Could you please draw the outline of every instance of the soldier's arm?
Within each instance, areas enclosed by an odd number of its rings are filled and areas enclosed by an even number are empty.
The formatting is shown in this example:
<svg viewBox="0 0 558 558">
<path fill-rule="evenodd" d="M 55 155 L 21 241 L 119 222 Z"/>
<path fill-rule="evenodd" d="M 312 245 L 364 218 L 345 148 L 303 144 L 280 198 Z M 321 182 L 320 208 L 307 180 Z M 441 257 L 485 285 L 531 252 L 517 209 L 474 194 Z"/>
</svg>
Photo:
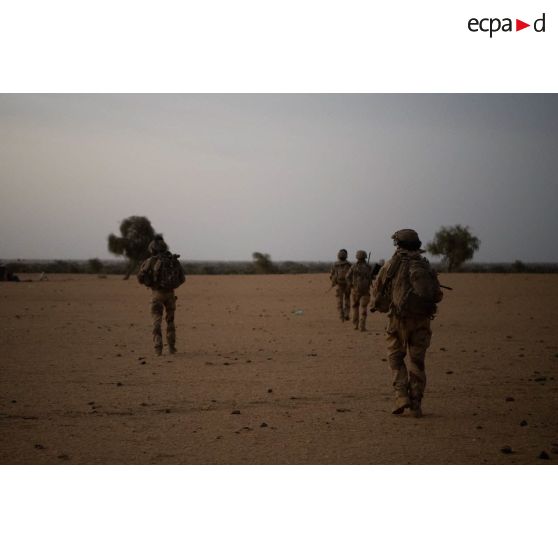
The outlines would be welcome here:
<svg viewBox="0 0 558 558">
<path fill-rule="evenodd" d="M 334 286 L 337 284 L 336 269 L 334 264 L 331 269 L 329 278 L 332 286 Z"/>
<path fill-rule="evenodd" d="M 137 278 L 139 283 L 150 287 L 151 279 L 151 270 L 152 258 L 150 257 L 144 261 L 141 265 L 139 272 L 138 270 Z"/>
<path fill-rule="evenodd" d="M 385 280 L 385 276 L 387 271 L 387 264 L 385 264 L 379 271 L 373 283 L 372 291 L 373 297 L 378 296 L 383 286 Z"/>
<path fill-rule="evenodd" d="M 347 273 L 346 278 L 347 286 L 350 288 L 352 288 L 352 278 L 354 271 L 353 267 L 354 263 L 349 269 L 349 270 Z"/>
</svg>

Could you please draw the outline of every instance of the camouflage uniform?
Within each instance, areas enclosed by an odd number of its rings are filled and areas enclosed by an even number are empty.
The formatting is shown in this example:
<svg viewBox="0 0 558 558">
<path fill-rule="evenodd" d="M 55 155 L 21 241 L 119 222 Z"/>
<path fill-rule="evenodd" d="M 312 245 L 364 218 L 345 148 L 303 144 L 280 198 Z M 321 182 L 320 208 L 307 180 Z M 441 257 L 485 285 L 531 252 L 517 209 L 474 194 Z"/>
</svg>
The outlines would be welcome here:
<svg viewBox="0 0 558 558">
<path fill-rule="evenodd" d="M 153 339 L 155 351 L 157 355 L 161 355 L 163 347 L 162 326 L 163 313 L 165 312 L 166 328 L 166 338 L 170 354 L 176 353 L 176 330 L 174 321 L 177 297 L 175 296 L 174 289 L 162 289 L 150 284 L 150 278 L 153 277 L 153 270 L 159 256 L 164 253 L 171 255 L 167 252 L 165 242 L 156 240 L 150 244 L 149 250 L 154 255 L 144 261 L 138 273 L 138 280 L 152 289 L 151 314 L 153 321 Z M 182 278 L 184 281 L 184 274 L 181 267 Z"/>
<path fill-rule="evenodd" d="M 393 385 L 395 393 L 395 406 L 393 410 L 393 414 L 401 414 L 408 406 L 417 418 L 422 415 L 421 404 L 425 389 L 426 383 L 425 356 L 431 340 L 431 325 L 432 315 L 401 315 L 393 305 L 391 294 L 390 299 L 388 316 L 389 320 L 386 330 L 389 366 L 393 376 Z M 388 290 L 388 281 L 392 282 L 397 273 L 398 262 L 400 256 L 417 257 L 423 252 L 419 249 L 409 250 L 398 247 L 394 256 L 381 269 L 373 287 L 373 294 L 376 306 L 384 289 Z M 403 238 L 415 238 L 420 248 L 418 236 L 413 230 L 414 236 L 409 228 L 395 233 L 393 238 L 397 241 L 399 232 Z M 443 294 L 439 288 L 435 301 L 439 302 L 443 298 Z M 409 356 L 409 367 L 404 363 L 407 352 Z"/>
<path fill-rule="evenodd" d="M 347 275 L 347 280 L 351 288 L 353 315 L 353 325 L 356 330 L 366 331 L 366 322 L 368 309 L 368 305 L 370 301 L 370 289 L 373 279 L 373 268 L 365 261 L 366 257 L 366 252 L 360 250 L 356 252 L 357 262 L 351 266 Z"/>
<path fill-rule="evenodd" d="M 347 259 L 347 251 L 343 249 L 338 252 L 338 261 L 333 264 L 330 274 L 331 285 L 336 287 L 337 308 L 342 322 L 349 320 L 350 308 L 350 285 L 347 283 L 346 276 L 352 264 Z"/>
</svg>

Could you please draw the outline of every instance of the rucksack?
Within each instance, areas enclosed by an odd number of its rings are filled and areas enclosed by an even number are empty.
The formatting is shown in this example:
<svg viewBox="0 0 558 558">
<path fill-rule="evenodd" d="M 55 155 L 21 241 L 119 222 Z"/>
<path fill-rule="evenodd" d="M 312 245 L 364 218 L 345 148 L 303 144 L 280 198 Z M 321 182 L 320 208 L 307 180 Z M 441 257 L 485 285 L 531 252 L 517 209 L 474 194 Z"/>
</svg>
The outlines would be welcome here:
<svg viewBox="0 0 558 558">
<path fill-rule="evenodd" d="M 371 266 L 365 263 L 356 263 L 353 268 L 351 281 L 352 287 L 355 290 L 361 295 L 364 295 L 369 293 L 370 288 L 372 280 L 372 270 Z"/>
<path fill-rule="evenodd" d="M 348 262 L 344 262 L 340 263 L 338 262 L 334 264 L 334 272 L 333 277 L 335 278 L 336 284 L 345 285 L 347 281 L 346 278 L 348 272 L 351 266 Z"/>
<path fill-rule="evenodd" d="M 172 290 L 178 288 L 185 280 L 184 272 L 179 260 L 179 256 L 175 254 L 166 253 L 155 256 L 157 257 L 152 269 L 152 285 L 157 288 L 164 290 Z"/>
<path fill-rule="evenodd" d="M 440 287 L 436 272 L 430 268 L 429 261 L 418 254 L 399 254 L 399 264 L 392 280 L 391 291 L 391 306 L 397 316 L 432 316 L 436 313 L 437 307 L 436 303 L 440 300 Z"/>
</svg>

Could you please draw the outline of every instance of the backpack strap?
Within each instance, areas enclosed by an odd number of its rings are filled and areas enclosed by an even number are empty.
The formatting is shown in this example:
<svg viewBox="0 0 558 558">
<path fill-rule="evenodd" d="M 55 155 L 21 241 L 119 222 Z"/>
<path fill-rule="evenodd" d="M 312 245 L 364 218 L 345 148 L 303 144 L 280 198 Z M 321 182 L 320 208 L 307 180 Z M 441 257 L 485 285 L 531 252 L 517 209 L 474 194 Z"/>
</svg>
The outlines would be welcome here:
<svg viewBox="0 0 558 558">
<path fill-rule="evenodd" d="M 386 273 L 386 278 L 379 293 L 380 297 L 384 296 L 386 291 L 392 282 L 394 278 L 398 272 L 402 262 L 402 258 L 400 254 L 395 254 L 392 259 Z"/>
</svg>

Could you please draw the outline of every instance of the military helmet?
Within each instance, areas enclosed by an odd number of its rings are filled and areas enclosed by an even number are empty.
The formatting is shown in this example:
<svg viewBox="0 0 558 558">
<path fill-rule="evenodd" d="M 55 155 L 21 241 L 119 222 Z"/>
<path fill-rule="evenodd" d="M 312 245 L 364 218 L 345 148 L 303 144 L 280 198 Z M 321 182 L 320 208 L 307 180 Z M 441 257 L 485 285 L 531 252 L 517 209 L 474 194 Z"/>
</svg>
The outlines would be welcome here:
<svg viewBox="0 0 558 558">
<path fill-rule="evenodd" d="M 162 236 L 163 235 L 156 235 L 154 239 L 150 243 L 148 246 L 148 250 L 150 254 L 155 255 L 167 251 L 168 247 Z"/>
<path fill-rule="evenodd" d="M 340 260 L 346 260 L 348 255 L 348 253 L 346 249 L 340 249 L 337 255 L 337 258 Z"/>
<path fill-rule="evenodd" d="M 394 244 L 397 244 L 401 242 L 408 243 L 417 244 L 421 244 L 418 234 L 415 230 L 411 229 L 402 229 L 397 231 L 390 237 L 394 240 Z"/>
<path fill-rule="evenodd" d="M 367 254 L 366 252 L 362 250 L 358 250 L 356 253 L 356 259 L 359 260 L 363 260 L 367 258 Z"/>
</svg>

